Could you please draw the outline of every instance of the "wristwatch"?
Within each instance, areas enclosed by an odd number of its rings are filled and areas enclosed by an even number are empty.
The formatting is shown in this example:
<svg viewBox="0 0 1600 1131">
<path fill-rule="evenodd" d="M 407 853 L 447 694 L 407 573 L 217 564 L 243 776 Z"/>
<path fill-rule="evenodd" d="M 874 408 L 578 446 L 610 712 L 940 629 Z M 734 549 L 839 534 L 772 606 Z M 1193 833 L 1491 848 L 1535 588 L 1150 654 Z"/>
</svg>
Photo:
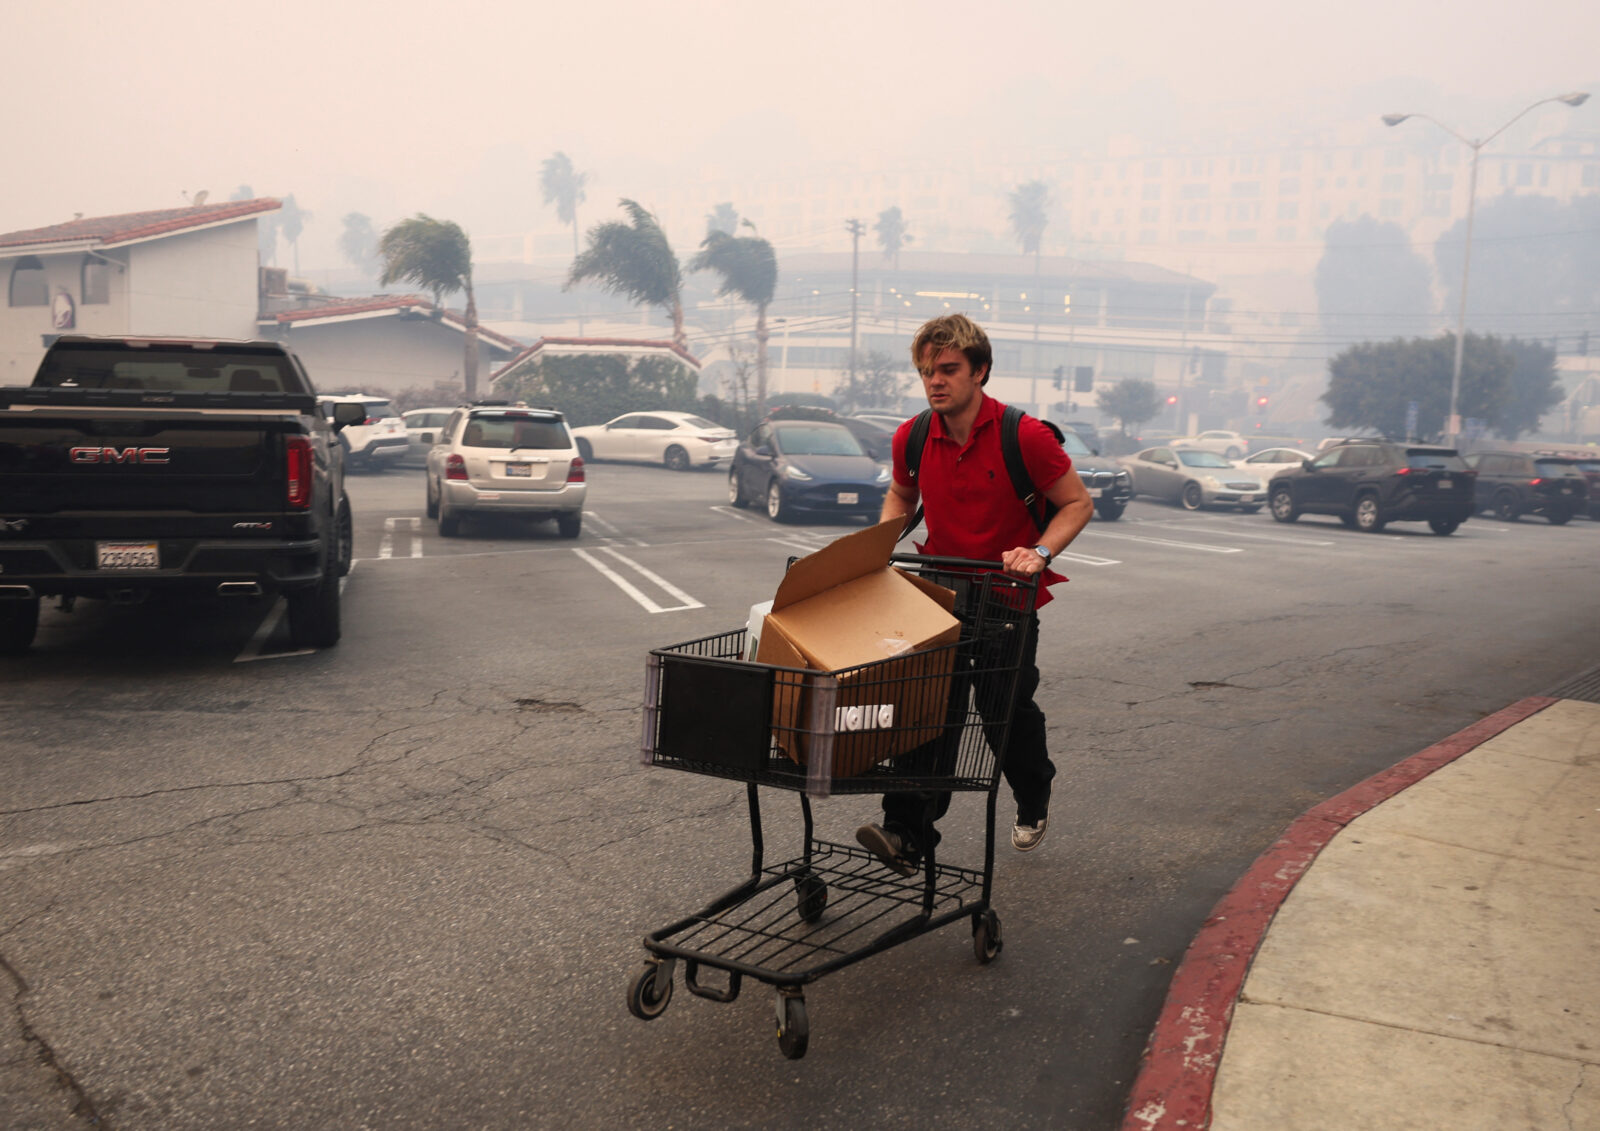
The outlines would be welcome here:
<svg viewBox="0 0 1600 1131">
<path fill-rule="evenodd" d="M 1034 546 L 1034 551 L 1044 559 L 1045 564 L 1049 564 L 1053 557 L 1053 555 L 1049 548 L 1042 544 Z"/>
</svg>

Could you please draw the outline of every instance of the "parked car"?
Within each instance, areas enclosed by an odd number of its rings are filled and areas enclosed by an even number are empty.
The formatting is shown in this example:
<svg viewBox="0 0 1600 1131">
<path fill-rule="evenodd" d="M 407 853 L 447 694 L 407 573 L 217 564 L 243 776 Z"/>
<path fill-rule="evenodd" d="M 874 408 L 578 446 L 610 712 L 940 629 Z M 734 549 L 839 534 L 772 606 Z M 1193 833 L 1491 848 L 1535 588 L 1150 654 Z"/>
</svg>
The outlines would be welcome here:
<svg viewBox="0 0 1600 1131">
<path fill-rule="evenodd" d="M 850 414 L 849 419 L 863 420 L 886 429 L 892 434 L 908 417 L 885 411 L 863 411 Z"/>
<path fill-rule="evenodd" d="M 893 435 L 903 421 L 896 421 L 892 427 L 862 416 L 842 416 L 827 408 L 804 405 L 780 405 L 771 410 L 765 419 L 767 422 L 785 420 L 811 420 L 842 424 L 851 432 L 869 456 L 878 462 L 887 463 L 892 460 L 892 445 Z"/>
<path fill-rule="evenodd" d="M 1094 502 L 1096 514 L 1103 520 L 1114 521 L 1121 517 L 1134 493 L 1132 474 L 1116 460 L 1096 455 L 1077 432 L 1068 429 L 1063 431 L 1061 438 L 1063 448 L 1071 458 L 1074 466 Z"/>
<path fill-rule="evenodd" d="M 1278 472 L 1269 485 L 1270 512 L 1278 522 L 1293 522 L 1303 513 L 1335 515 L 1348 527 L 1378 533 L 1390 521 L 1426 521 L 1435 534 L 1450 535 L 1474 513 L 1474 472 L 1453 448 L 1357 439 L 1334 446 L 1298 468 Z"/>
<path fill-rule="evenodd" d="M 561 537 L 576 538 L 580 532 L 587 485 L 584 464 L 561 412 L 517 404 L 472 404 L 455 409 L 446 422 L 438 442 L 428 449 L 425 504 L 428 517 L 436 519 L 441 537 L 457 536 L 463 519 L 478 515 L 497 514 L 555 520 Z"/>
<path fill-rule="evenodd" d="M 408 440 L 408 447 L 400 462 L 409 465 L 425 465 L 428 451 L 435 441 L 454 409 L 447 407 L 412 409 L 401 414 Z"/>
<path fill-rule="evenodd" d="M 1236 468 L 1220 454 L 1202 449 L 1162 446 L 1142 450 L 1123 462 L 1131 474 L 1133 493 L 1177 503 L 1191 511 L 1206 506 L 1233 506 L 1248 514 L 1259 512 L 1266 499 L 1266 487 L 1260 479 Z"/>
<path fill-rule="evenodd" d="M 1552 525 L 1565 525 L 1576 513 L 1587 513 L 1589 505 L 1587 480 L 1576 459 L 1562 456 L 1499 451 L 1481 451 L 1468 456 L 1466 462 L 1477 471 L 1475 498 L 1477 511 L 1491 511 L 1503 521 L 1516 521 L 1523 514 L 1541 515 Z"/>
<path fill-rule="evenodd" d="M 1077 434 L 1092 453 L 1097 454 L 1103 450 L 1101 437 L 1096 426 L 1090 422 L 1075 420 L 1062 421 L 1062 425 L 1066 430 Z"/>
<path fill-rule="evenodd" d="M 1220 454 L 1230 461 L 1240 459 L 1248 450 L 1249 443 L 1246 437 L 1237 432 L 1220 430 L 1202 431 L 1193 437 L 1172 440 L 1171 447 L 1210 451 Z"/>
<path fill-rule="evenodd" d="M 586 460 L 612 460 L 663 464 L 673 471 L 715 465 L 730 461 L 737 447 L 737 433 L 699 416 L 681 411 L 652 411 L 624 414 L 604 424 L 581 427 L 571 430 L 580 454 Z"/>
<path fill-rule="evenodd" d="M 1600 522 L 1600 456 L 1575 455 L 1576 465 L 1579 471 L 1585 475 L 1588 491 L 1588 517 Z"/>
<path fill-rule="evenodd" d="M 327 394 L 318 398 L 324 414 L 331 422 L 335 405 L 342 403 L 361 404 L 365 409 L 365 418 L 361 424 L 348 426 L 340 434 L 341 445 L 346 453 L 345 466 L 350 469 L 382 470 L 399 462 L 406 454 L 409 446 L 404 422 L 387 398 L 357 394 Z"/>
<path fill-rule="evenodd" d="M 1268 481 L 1280 471 L 1301 466 L 1305 460 L 1314 458 L 1314 454 L 1297 448 L 1273 447 L 1233 461 L 1235 466 L 1243 470 L 1249 471 Z"/>
<path fill-rule="evenodd" d="M 729 502 L 737 508 L 763 502 L 768 515 L 774 522 L 784 522 L 802 512 L 853 515 L 876 519 L 890 481 L 890 468 L 873 460 L 846 426 L 830 420 L 764 420 L 737 449 L 729 473 Z"/>
</svg>

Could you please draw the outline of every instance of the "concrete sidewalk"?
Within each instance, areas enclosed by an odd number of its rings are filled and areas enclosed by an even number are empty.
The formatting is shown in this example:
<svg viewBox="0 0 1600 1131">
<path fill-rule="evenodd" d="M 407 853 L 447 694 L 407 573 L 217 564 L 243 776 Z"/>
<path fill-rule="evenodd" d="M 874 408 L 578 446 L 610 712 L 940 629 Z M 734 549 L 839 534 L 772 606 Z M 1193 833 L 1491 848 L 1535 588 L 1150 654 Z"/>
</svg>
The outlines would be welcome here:
<svg viewBox="0 0 1600 1131">
<path fill-rule="evenodd" d="M 1175 977 L 1129 1102 L 1123 1131 L 1211 1128 L 1224 1131 L 1600 1128 L 1600 748 L 1600 704 L 1573 699 L 1539 698 L 1522 701 L 1333 799 L 1297 820 L 1218 906 L 1197 936 Z"/>
</svg>

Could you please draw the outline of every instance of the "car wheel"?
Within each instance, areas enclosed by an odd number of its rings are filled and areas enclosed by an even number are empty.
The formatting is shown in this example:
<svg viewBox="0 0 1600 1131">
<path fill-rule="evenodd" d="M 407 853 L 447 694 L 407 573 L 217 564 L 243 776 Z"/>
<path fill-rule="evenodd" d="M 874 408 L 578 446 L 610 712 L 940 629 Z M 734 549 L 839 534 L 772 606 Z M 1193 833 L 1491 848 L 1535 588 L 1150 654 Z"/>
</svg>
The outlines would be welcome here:
<svg viewBox="0 0 1600 1131">
<path fill-rule="evenodd" d="M 769 486 L 766 498 L 766 509 L 768 516 L 772 521 L 781 523 L 788 521 L 790 510 L 783 498 L 781 485 L 778 480 L 773 480 Z"/>
<path fill-rule="evenodd" d="M 678 445 L 672 445 L 665 451 L 663 459 L 665 466 L 669 469 L 675 471 L 687 471 L 690 466 L 690 459 L 686 450 Z"/>
<path fill-rule="evenodd" d="M 1509 490 L 1502 490 L 1494 497 L 1493 512 L 1502 521 L 1513 522 L 1518 520 L 1521 512 L 1517 505 L 1515 493 Z"/>
<path fill-rule="evenodd" d="M 434 480 L 430 477 L 426 480 L 425 495 L 425 510 L 427 518 L 437 518 L 439 509 L 439 501 L 434 489 Z"/>
<path fill-rule="evenodd" d="M 1356 528 L 1362 532 L 1371 533 L 1381 532 L 1387 522 L 1382 515 L 1377 496 L 1371 493 L 1364 493 L 1356 498 L 1354 515 Z"/>
<path fill-rule="evenodd" d="M 1185 510 L 1196 510 L 1200 508 L 1204 498 L 1202 489 L 1198 483 L 1189 482 L 1184 485 L 1180 498 L 1180 503 Z"/>
<path fill-rule="evenodd" d="M 1240 514 L 1252 515 L 1258 513 L 1261 509 L 1261 505 L 1248 505 L 1239 507 Z"/>
<path fill-rule="evenodd" d="M 440 537 L 455 537 L 459 535 L 460 529 L 460 518 L 449 511 L 442 497 L 438 500 L 437 527 Z"/>
<path fill-rule="evenodd" d="M 1294 503 L 1292 491 L 1287 487 L 1280 487 L 1273 491 L 1269 500 L 1270 511 L 1274 520 L 1284 523 L 1291 523 L 1297 520 L 1301 513 Z"/>
<path fill-rule="evenodd" d="M 341 500 L 336 517 L 337 557 L 337 574 L 341 577 L 348 575 L 353 561 L 353 519 L 351 509 L 347 498 Z"/>
<path fill-rule="evenodd" d="M 35 637 L 41 602 L 37 596 L 23 599 L 0 599 L 0 655 L 19 655 L 27 651 Z"/>
<path fill-rule="evenodd" d="M 562 512 L 557 514 L 556 519 L 558 531 L 561 537 L 568 538 L 576 538 L 580 536 L 582 521 L 582 511 L 575 512 Z"/>
<path fill-rule="evenodd" d="M 594 458 L 592 444 L 587 439 L 581 438 L 577 438 L 576 443 L 577 449 L 580 456 L 586 463 L 591 462 Z"/>
<path fill-rule="evenodd" d="M 1565 525 L 1573 518 L 1573 512 L 1562 509 L 1552 509 L 1547 511 L 1545 516 L 1550 525 Z"/>
<path fill-rule="evenodd" d="M 341 635 L 340 585 L 337 574 L 336 551 L 331 547 L 325 552 L 323 573 L 316 586 L 285 593 L 291 642 L 297 647 L 327 648 L 339 643 Z"/>
<path fill-rule="evenodd" d="M 744 497 L 742 481 L 736 470 L 731 470 L 729 477 L 729 501 L 731 506 L 742 509 L 748 506 L 748 500 Z"/>
<path fill-rule="evenodd" d="M 1446 519 L 1433 519 L 1428 521 L 1429 528 L 1437 535 L 1447 536 L 1455 532 L 1460 527 L 1460 520 Z"/>
<path fill-rule="evenodd" d="M 1096 505 L 1096 512 L 1100 518 L 1106 521 L 1114 521 L 1120 518 L 1124 512 L 1125 505 L 1113 502 L 1102 502 Z"/>
<path fill-rule="evenodd" d="M 1236 460 L 1242 458 L 1243 453 L 1237 446 L 1230 446 L 1225 453 L 1225 458 L 1229 460 Z"/>
</svg>

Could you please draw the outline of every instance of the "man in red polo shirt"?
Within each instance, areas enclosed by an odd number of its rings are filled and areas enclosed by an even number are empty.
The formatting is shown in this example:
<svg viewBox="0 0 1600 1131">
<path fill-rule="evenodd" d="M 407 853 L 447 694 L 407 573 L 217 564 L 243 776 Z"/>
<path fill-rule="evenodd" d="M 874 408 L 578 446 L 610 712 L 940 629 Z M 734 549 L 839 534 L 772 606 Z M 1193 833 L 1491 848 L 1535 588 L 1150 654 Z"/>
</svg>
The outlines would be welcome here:
<svg viewBox="0 0 1600 1131">
<path fill-rule="evenodd" d="M 1035 849 L 1045 834 L 1054 766 L 1048 755 L 1044 714 L 1032 700 L 1040 679 L 1036 660 L 1038 608 L 1051 599 L 1047 587 L 1068 579 L 1046 568 L 1093 517 L 1093 502 L 1060 444 L 1044 425 L 1032 417 L 1023 418 L 1018 437 L 1023 458 L 1037 492 L 1060 508 L 1042 533 L 1017 494 L 1004 462 L 1000 432 L 1004 405 L 984 393 L 992 363 L 992 349 L 984 331 L 962 314 L 931 319 L 916 333 L 911 351 L 933 414 L 916 478 L 910 476 L 905 452 L 913 422 L 903 423 L 893 438 L 893 476 L 880 519 L 911 516 L 921 495 L 928 537 L 918 548 L 925 554 L 1002 562 L 1006 573 L 1021 577 L 1041 574 L 1035 613 L 1028 619 L 1004 774 L 1018 807 L 1010 841 L 1019 852 Z M 923 851 L 940 839 L 934 824 L 948 809 L 950 794 L 931 793 L 889 793 L 883 796 L 884 823 L 861 826 L 856 839 L 902 876 L 914 874 Z"/>
</svg>

